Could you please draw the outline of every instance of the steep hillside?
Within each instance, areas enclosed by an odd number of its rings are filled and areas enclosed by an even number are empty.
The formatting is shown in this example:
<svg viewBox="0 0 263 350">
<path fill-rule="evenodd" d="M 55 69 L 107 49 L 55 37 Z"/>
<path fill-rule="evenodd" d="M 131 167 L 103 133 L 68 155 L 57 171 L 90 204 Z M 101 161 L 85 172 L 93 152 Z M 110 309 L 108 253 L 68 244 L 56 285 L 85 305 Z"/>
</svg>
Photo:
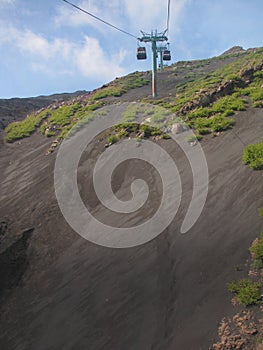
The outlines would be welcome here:
<svg viewBox="0 0 263 350">
<path fill-rule="evenodd" d="M 89 94 L 83 94 L 67 101 L 57 101 L 45 109 L 32 112 L 25 120 L 9 124 L 5 130 L 5 141 L 0 147 L 1 194 L 0 205 L 0 287 L 1 319 L 0 348 L 7 350 L 85 349 L 92 350 L 206 350 L 218 341 L 217 329 L 223 317 L 232 317 L 244 308 L 239 305 L 233 306 L 226 283 L 247 277 L 251 260 L 248 248 L 262 231 L 262 219 L 258 214 L 258 209 L 263 207 L 263 192 L 262 171 L 254 170 L 242 161 L 245 147 L 263 140 L 263 49 L 242 50 L 235 48 L 218 57 L 205 60 L 178 62 L 158 74 L 159 94 L 156 100 L 151 99 L 150 72 L 137 72 L 118 79 Z M 121 144 L 131 137 L 137 140 L 147 139 L 166 150 L 178 168 L 182 184 L 183 196 L 179 209 L 174 219 L 162 234 L 144 245 L 125 249 L 111 249 L 96 245 L 79 236 L 66 222 L 59 208 L 54 189 L 54 168 L 60 145 L 70 129 L 80 121 L 92 123 L 97 116 L 103 116 L 110 107 L 131 102 L 122 115 L 122 124 L 95 137 L 84 151 L 78 165 L 78 186 L 85 205 L 102 221 L 116 228 L 139 224 L 159 208 L 163 186 L 157 173 L 145 162 L 123 162 L 113 174 L 112 187 L 118 198 L 125 200 L 130 197 L 130 183 L 140 177 L 149 185 L 151 201 L 137 211 L 135 216 L 116 215 L 101 205 L 93 187 L 93 170 L 99 156 L 107 150 L 110 157 L 115 147 L 111 143 Z M 190 203 L 193 190 L 193 176 L 190 164 L 182 150 L 166 133 L 179 133 L 183 137 L 189 125 L 195 132 L 195 137 L 188 140 L 194 151 L 200 139 L 208 166 L 209 176 L 208 194 L 204 209 L 195 225 L 185 234 L 180 234 L 180 228 Z M 260 148 L 249 153 L 248 164 L 253 165 L 255 160 L 259 170 L 263 164 Z M 255 333 L 248 346 L 242 344 L 240 349 L 252 349 L 259 339 Z M 218 349 L 227 349 L 222 343 Z M 140 117 L 144 123 L 138 125 Z"/>
<path fill-rule="evenodd" d="M 48 96 L 42 96 L 27 98 L 0 99 L 0 130 L 5 128 L 10 122 L 21 120 L 25 118 L 28 114 L 42 108 L 46 107 L 51 104 L 58 101 L 65 101 L 81 94 L 85 93 L 85 91 L 78 91 L 74 93 L 69 93 L 55 94 Z"/>
</svg>

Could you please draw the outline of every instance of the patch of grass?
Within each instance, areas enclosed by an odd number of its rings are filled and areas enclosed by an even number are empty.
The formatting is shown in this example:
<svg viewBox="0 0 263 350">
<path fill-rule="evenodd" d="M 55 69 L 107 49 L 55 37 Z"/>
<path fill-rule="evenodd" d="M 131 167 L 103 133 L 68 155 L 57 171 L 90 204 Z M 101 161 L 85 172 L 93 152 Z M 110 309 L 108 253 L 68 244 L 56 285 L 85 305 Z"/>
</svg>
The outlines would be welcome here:
<svg viewBox="0 0 263 350">
<path fill-rule="evenodd" d="M 159 124 L 164 123 L 168 118 L 170 114 L 170 113 L 162 108 L 157 108 L 153 113 L 151 116 L 151 122 Z"/>
<path fill-rule="evenodd" d="M 73 118 L 76 113 L 81 107 L 80 103 L 76 103 L 72 105 L 64 105 L 53 111 L 52 112 L 51 116 L 48 119 L 49 124 L 53 125 L 57 125 L 61 127 L 65 126 L 71 123 L 71 122 Z"/>
<path fill-rule="evenodd" d="M 262 107 L 263 101 L 263 88 L 262 90 L 261 86 L 258 86 L 255 84 L 251 84 L 250 86 L 242 90 L 238 89 L 239 93 L 250 97 L 253 102 L 253 107 Z"/>
<path fill-rule="evenodd" d="M 131 123 L 122 123 L 116 125 L 112 128 L 117 134 L 119 138 L 124 137 L 130 136 L 134 137 L 143 134 L 145 138 L 148 138 L 154 136 L 159 136 L 164 139 L 167 139 L 171 137 L 158 128 L 147 124 Z"/>
<path fill-rule="evenodd" d="M 127 109 L 123 112 L 122 117 L 123 117 L 122 120 L 123 123 L 130 123 L 135 122 L 136 119 L 139 113 L 138 107 L 135 105 L 129 105 Z"/>
<path fill-rule="evenodd" d="M 103 89 L 98 91 L 92 96 L 92 100 L 97 100 L 112 96 L 119 97 L 125 92 L 121 87 L 116 87 L 112 86 L 114 87 L 107 87 Z"/>
<path fill-rule="evenodd" d="M 232 127 L 235 121 L 231 118 L 227 118 L 223 115 L 219 114 L 209 118 L 201 117 L 195 119 L 189 120 L 188 125 L 192 128 L 196 129 L 197 133 L 201 135 L 209 134 L 209 133 L 213 132 L 217 132 L 224 131 Z"/>
<path fill-rule="evenodd" d="M 234 281 L 228 284 L 227 286 L 229 291 L 235 294 L 239 303 L 243 304 L 247 306 L 253 305 L 258 303 L 260 299 L 260 283 L 256 282 L 253 282 L 248 279 L 241 279 L 238 281 Z"/>
<path fill-rule="evenodd" d="M 258 211 L 259 212 L 259 216 L 263 217 L 263 208 L 259 208 Z"/>
<path fill-rule="evenodd" d="M 262 53 L 260 49 L 255 52 L 251 53 L 246 52 L 236 56 L 239 58 L 231 63 L 225 65 L 221 68 L 202 77 L 195 79 L 192 83 L 187 82 L 181 83 L 177 88 L 177 95 L 172 104 L 171 109 L 172 111 L 177 112 L 188 103 L 191 103 L 199 98 L 200 92 L 208 92 L 217 87 L 222 83 L 226 83 L 231 80 L 238 86 L 244 85 L 245 83 L 242 79 L 242 75 L 246 70 L 253 69 L 258 69 L 258 68 L 262 62 Z M 207 117 L 217 113 L 225 114 L 225 116 L 233 114 L 235 111 L 246 110 L 246 100 L 238 97 L 246 96 L 242 91 L 246 89 L 238 89 L 240 94 L 235 94 L 235 89 L 231 94 L 231 91 L 229 92 L 230 96 L 223 97 L 213 103 L 208 109 L 204 108 L 197 111 L 193 111 L 187 114 L 186 118 Z M 263 106 L 262 96 L 262 92 L 259 88 L 262 84 L 262 74 L 254 72 L 254 80 L 251 85 L 257 84 L 257 87 L 254 93 L 251 91 L 247 91 L 254 102 L 255 106 L 259 107 Z"/>
<path fill-rule="evenodd" d="M 171 139 L 171 136 L 169 134 L 165 133 L 163 133 L 162 135 L 161 133 L 161 138 L 165 140 Z"/>
<path fill-rule="evenodd" d="M 84 118 L 92 112 L 98 109 L 103 106 L 103 103 L 101 102 L 97 102 L 93 103 L 88 103 L 88 104 L 84 106 L 79 106 L 81 107 L 75 110 L 77 111 L 74 111 L 74 119 L 76 119 L 80 120 Z M 104 114 L 104 111 L 102 111 L 100 112 Z"/>
<path fill-rule="evenodd" d="M 140 132 L 143 132 L 144 133 L 146 138 L 152 136 L 158 136 L 162 134 L 162 131 L 159 129 L 155 127 L 145 124 L 141 124 L 140 127 Z"/>
<path fill-rule="evenodd" d="M 211 118 L 211 123 L 210 125 L 212 132 L 217 132 L 224 131 L 230 128 L 234 125 L 234 120 L 231 118 L 226 118 L 222 115 L 219 115 Z"/>
<path fill-rule="evenodd" d="M 243 99 L 239 98 L 234 95 L 230 95 L 232 96 L 226 96 L 221 98 L 213 104 L 212 109 L 213 113 L 217 113 L 219 112 L 221 113 L 226 111 L 242 111 L 246 109 L 246 101 Z"/>
<path fill-rule="evenodd" d="M 196 135 L 191 135 L 188 137 L 187 137 L 186 141 L 190 143 L 200 141 L 202 138 L 202 136 L 198 134 L 194 134 Z"/>
<path fill-rule="evenodd" d="M 56 132 L 53 131 L 49 131 L 45 133 L 46 138 L 47 137 L 51 137 L 56 135 Z"/>
<path fill-rule="evenodd" d="M 116 132 L 120 132 L 121 130 L 125 130 L 129 133 L 134 133 L 139 131 L 140 125 L 137 123 L 131 123 L 127 122 L 129 123 L 121 123 L 114 126 L 113 127 L 113 128 Z"/>
<path fill-rule="evenodd" d="M 121 78 L 117 78 L 111 85 L 105 87 L 98 91 L 92 96 L 92 100 L 98 100 L 113 96 L 114 97 L 119 97 L 121 96 L 128 91 L 134 88 L 138 88 L 149 84 L 149 80 L 145 79 L 144 77 L 144 73 L 135 72 Z"/>
<path fill-rule="evenodd" d="M 242 159 L 244 164 L 248 164 L 252 169 L 257 170 L 262 170 L 263 168 L 263 142 L 258 142 L 257 144 L 253 144 L 246 146 L 244 151 Z"/>
<path fill-rule="evenodd" d="M 255 259 L 253 263 L 253 268 L 257 270 L 259 270 L 263 268 L 263 260 L 261 259 Z"/>
<path fill-rule="evenodd" d="M 119 141 L 119 137 L 117 135 L 113 134 L 114 135 L 109 135 L 107 139 L 107 143 L 110 145 L 111 145 Z"/>
<path fill-rule="evenodd" d="M 39 131 L 42 134 L 48 137 L 52 135 L 49 133 L 56 134 L 60 131 L 59 136 L 58 134 L 58 139 L 63 139 L 67 137 L 68 133 L 72 128 L 74 126 L 78 123 L 79 125 L 75 127 L 74 132 L 75 132 L 85 124 L 91 120 L 96 116 L 92 112 L 96 110 L 102 106 L 100 102 L 98 103 L 89 103 L 83 106 L 82 104 L 78 103 L 71 105 L 64 105 L 57 109 L 51 111 L 48 118 L 45 123 L 40 126 Z M 50 128 L 50 133 L 45 131 Z M 83 123 L 80 121 L 83 120 Z"/>
<path fill-rule="evenodd" d="M 32 114 L 26 117 L 24 120 L 17 122 L 10 123 L 5 129 L 6 134 L 4 138 L 6 142 L 12 142 L 16 140 L 21 139 L 25 137 L 29 137 L 36 129 L 40 124 L 43 119 L 47 118 L 50 114 L 50 110 L 46 110 L 42 112 L 37 114 Z"/>
<path fill-rule="evenodd" d="M 251 254 L 254 261 L 253 263 L 253 267 L 257 269 L 262 269 L 263 265 L 263 234 L 262 232 L 260 239 L 256 239 L 252 244 L 249 249 Z"/>
</svg>

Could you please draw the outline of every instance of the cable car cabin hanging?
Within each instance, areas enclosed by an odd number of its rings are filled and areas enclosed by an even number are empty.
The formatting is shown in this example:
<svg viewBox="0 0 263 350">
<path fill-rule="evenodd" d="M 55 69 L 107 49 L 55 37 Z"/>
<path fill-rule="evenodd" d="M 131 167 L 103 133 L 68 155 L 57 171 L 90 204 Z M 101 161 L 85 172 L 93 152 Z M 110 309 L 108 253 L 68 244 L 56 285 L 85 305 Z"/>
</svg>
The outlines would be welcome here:
<svg viewBox="0 0 263 350">
<path fill-rule="evenodd" d="M 164 50 L 163 55 L 163 60 L 166 61 L 170 61 L 171 59 L 171 54 L 170 50 Z"/>
<path fill-rule="evenodd" d="M 143 60 L 147 58 L 146 52 L 146 48 L 144 47 L 138 47 L 137 50 L 137 59 L 139 60 Z"/>
</svg>

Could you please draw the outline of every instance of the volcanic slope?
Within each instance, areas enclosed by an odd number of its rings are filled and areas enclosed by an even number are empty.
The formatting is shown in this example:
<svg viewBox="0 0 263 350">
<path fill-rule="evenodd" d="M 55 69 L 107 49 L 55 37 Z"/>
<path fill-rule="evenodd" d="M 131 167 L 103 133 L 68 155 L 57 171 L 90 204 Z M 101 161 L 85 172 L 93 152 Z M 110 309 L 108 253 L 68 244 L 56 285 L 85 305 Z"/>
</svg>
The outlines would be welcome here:
<svg viewBox="0 0 263 350">
<path fill-rule="evenodd" d="M 74 93 L 55 94 L 48 96 L 42 96 L 27 98 L 0 99 L 0 130 L 5 128 L 10 122 L 24 119 L 28 114 L 38 109 L 46 107 L 51 104 L 57 101 L 65 101 L 81 94 L 85 93 L 85 91 L 78 91 Z"/>
<path fill-rule="evenodd" d="M 0 204 L 1 220 L 0 271 L 1 284 L 0 288 L 1 316 L 0 347 L 6 350 L 86 349 L 93 350 L 207 350 L 216 337 L 218 324 L 224 316 L 233 316 L 239 308 L 232 306 L 226 284 L 247 274 L 246 262 L 249 257 L 248 247 L 259 234 L 263 224 L 256 210 L 262 206 L 262 171 L 254 171 L 242 162 L 244 147 L 262 140 L 263 121 L 262 100 L 262 49 L 254 49 L 240 53 L 230 53 L 207 60 L 177 63 L 159 72 L 159 96 L 156 101 L 150 98 L 150 73 L 136 73 L 120 78 L 90 94 L 85 94 L 65 103 L 52 104 L 44 111 L 35 111 L 27 121 L 11 124 L 6 128 L 5 143 L 0 146 L 1 195 Z M 209 190 L 204 210 L 195 225 L 185 235 L 179 232 L 192 196 L 193 182 L 191 167 L 182 151 L 173 140 L 151 137 L 151 141 L 161 146 L 170 154 L 180 171 L 183 191 L 183 198 L 177 214 L 166 230 L 155 239 L 141 246 L 127 249 L 111 249 L 93 244 L 83 239 L 67 224 L 57 204 L 54 187 L 54 167 L 59 145 L 68 130 L 80 120 L 84 114 L 102 111 L 110 105 L 121 102 L 134 102 L 162 106 L 169 110 L 167 119 L 155 117 L 155 124 L 166 131 L 180 118 L 194 128 L 204 151 L 209 169 Z M 143 177 L 153 192 L 151 204 L 142 207 L 137 218 L 138 222 L 151 215 L 151 207 L 158 208 L 162 186 L 158 176 L 145 162 L 135 163 L 129 161 L 118 167 L 111 182 L 119 198 L 127 198 L 127 189 L 134 178 Z M 92 169 L 108 141 L 106 136 L 92 141 L 82 156 L 78 180 L 84 198 L 94 212 L 98 211 L 101 219 L 110 220 L 109 212 L 102 208 L 92 189 Z M 118 215 L 118 228 L 127 225 L 127 217 Z M 126 117 L 136 121 L 132 108 Z"/>
</svg>

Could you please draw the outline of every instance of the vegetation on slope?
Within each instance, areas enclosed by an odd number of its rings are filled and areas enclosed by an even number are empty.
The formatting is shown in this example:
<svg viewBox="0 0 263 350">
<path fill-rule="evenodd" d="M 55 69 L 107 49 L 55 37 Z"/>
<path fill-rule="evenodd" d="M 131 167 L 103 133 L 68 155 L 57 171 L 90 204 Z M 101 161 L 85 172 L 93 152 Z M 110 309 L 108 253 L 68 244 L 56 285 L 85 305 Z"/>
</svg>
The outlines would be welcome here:
<svg viewBox="0 0 263 350">
<path fill-rule="evenodd" d="M 149 80 L 144 79 L 144 73 L 140 73 L 136 72 L 125 77 L 116 79 L 114 82 L 106 86 L 84 99 L 78 98 L 74 99 L 66 104 L 61 104 L 52 106 L 46 110 L 32 114 L 22 121 L 9 124 L 5 130 L 6 134 L 5 139 L 8 143 L 29 136 L 40 126 L 40 133 L 48 137 L 57 135 L 58 139 L 62 139 L 66 136 L 68 132 L 77 122 L 86 117 L 93 111 L 101 107 L 106 103 L 102 100 L 111 96 L 120 96 L 129 90 L 140 87 L 144 85 L 149 84 Z"/>
<path fill-rule="evenodd" d="M 235 281 L 228 284 L 228 287 L 229 291 L 235 294 L 237 298 L 237 300 L 240 304 L 244 304 L 246 306 L 253 305 L 258 303 L 260 298 L 260 288 L 261 284 L 258 282 L 252 282 L 251 280 L 247 279 L 242 279 L 236 282 Z"/>
<path fill-rule="evenodd" d="M 252 144 L 247 146 L 244 151 L 243 158 L 242 157 L 244 164 L 248 164 L 252 169 L 257 170 L 262 170 L 263 168 L 263 142 L 259 142 L 256 144 Z"/>
<path fill-rule="evenodd" d="M 47 118 L 50 114 L 50 110 L 45 110 L 35 115 L 33 114 L 32 114 L 28 116 L 23 120 L 19 122 L 14 122 L 8 125 L 5 129 L 6 134 L 5 139 L 7 142 L 11 142 L 15 140 L 30 136 L 40 124 L 41 123 L 43 119 Z"/>
<path fill-rule="evenodd" d="M 256 269 L 262 269 L 263 267 L 263 233 L 261 233 L 261 237 L 255 240 L 252 244 L 249 250 L 252 256 L 253 262 L 253 267 Z"/>
<path fill-rule="evenodd" d="M 263 343 L 262 303 L 262 298 L 263 258 L 263 232 L 260 239 L 258 238 L 254 241 L 249 249 L 252 257 L 252 265 L 249 274 L 249 278 L 242 278 L 237 281 L 232 282 L 228 284 L 228 289 L 234 294 L 233 305 L 237 302 L 245 306 L 242 311 L 239 312 L 231 318 L 224 318 L 221 322 L 218 331 L 219 341 L 213 345 L 212 349 L 216 350 L 235 349 L 262 349 Z M 263 218 L 263 208 L 259 209 L 259 213 Z"/>
<path fill-rule="evenodd" d="M 113 83 L 98 91 L 92 96 L 92 100 L 97 100 L 112 96 L 116 97 L 120 97 L 121 96 L 125 93 L 132 89 L 141 87 L 149 84 L 149 80 L 148 80 L 144 78 L 144 74 L 139 72 L 135 72 L 137 73 L 130 74 L 125 77 L 119 78 L 116 79 Z"/>
<path fill-rule="evenodd" d="M 174 97 L 168 97 L 151 102 L 162 106 L 179 116 L 192 128 L 196 130 L 197 134 L 202 135 L 217 131 L 222 131 L 232 127 L 234 123 L 233 119 L 228 117 L 239 111 L 246 110 L 248 102 L 248 98 L 252 100 L 254 107 L 263 107 L 263 91 L 262 87 L 263 81 L 262 67 L 263 67 L 262 61 L 263 49 L 259 49 L 254 52 L 246 52 L 241 54 L 237 54 L 237 60 L 221 68 L 206 75 L 181 84 L 177 88 L 177 95 Z M 204 60 L 198 62 L 191 67 L 193 71 L 210 60 Z M 220 56 L 213 59 L 224 59 L 224 56 Z M 193 78 L 196 75 L 192 73 Z"/>
<path fill-rule="evenodd" d="M 201 73 L 200 69 L 218 60 L 223 62 L 230 55 L 222 55 L 213 59 L 181 63 L 165 68 L 171 72 L 170 77 L 177 74 L 184 74 L 182 69 L 186 69 L 185 81 L 177 85 L 176 95 L 154 100 L 145 98 L 142 102 L 165 108 L 167 112 L 161 112 L 156 109 L 152 110 L 147 107 L 145 112 L 144 124 L 148 120 L 151 124 L 160 128 L 166 128 L 181 119 L 195 130 L 197 139 L 201 139 L 203 135 L 211 133 L 215 134 L 233 127 L 234 121 L 232 117 L 236 112 L 246 110 L 250 100 L 255 108 L 263 107 L 263 84 L 262 61 L 263 49 L 259 49 L 233 54 L 235 60 L 231 63 L 226 64 L 222 67 L 207 74 Z M 132 89 L 140 87 L 149 83 L 144 73 L 136 72 L 125 77 L 116 79 L 111 83 L 94 92 L 83 99 L 75 99 L 69 103 L 49 108 L 46 113 L 38 113 L 28 116 L 24 121 L 10 124 L 6 129 L 6 141 L 10 142 L 28 136 L 40 126 L 40 132 L 48 137 L 56 135 L 60 139 L 64 138 L 70 129 L 84 117 L 106 104 L 112 103 L 112 97 L 118 97 Z M 138 111 L 129 109 L 123 117 L 123 122 L 135 122 Z M 260 163 L 257 167 L 261 167 Z"/>
</svg>

